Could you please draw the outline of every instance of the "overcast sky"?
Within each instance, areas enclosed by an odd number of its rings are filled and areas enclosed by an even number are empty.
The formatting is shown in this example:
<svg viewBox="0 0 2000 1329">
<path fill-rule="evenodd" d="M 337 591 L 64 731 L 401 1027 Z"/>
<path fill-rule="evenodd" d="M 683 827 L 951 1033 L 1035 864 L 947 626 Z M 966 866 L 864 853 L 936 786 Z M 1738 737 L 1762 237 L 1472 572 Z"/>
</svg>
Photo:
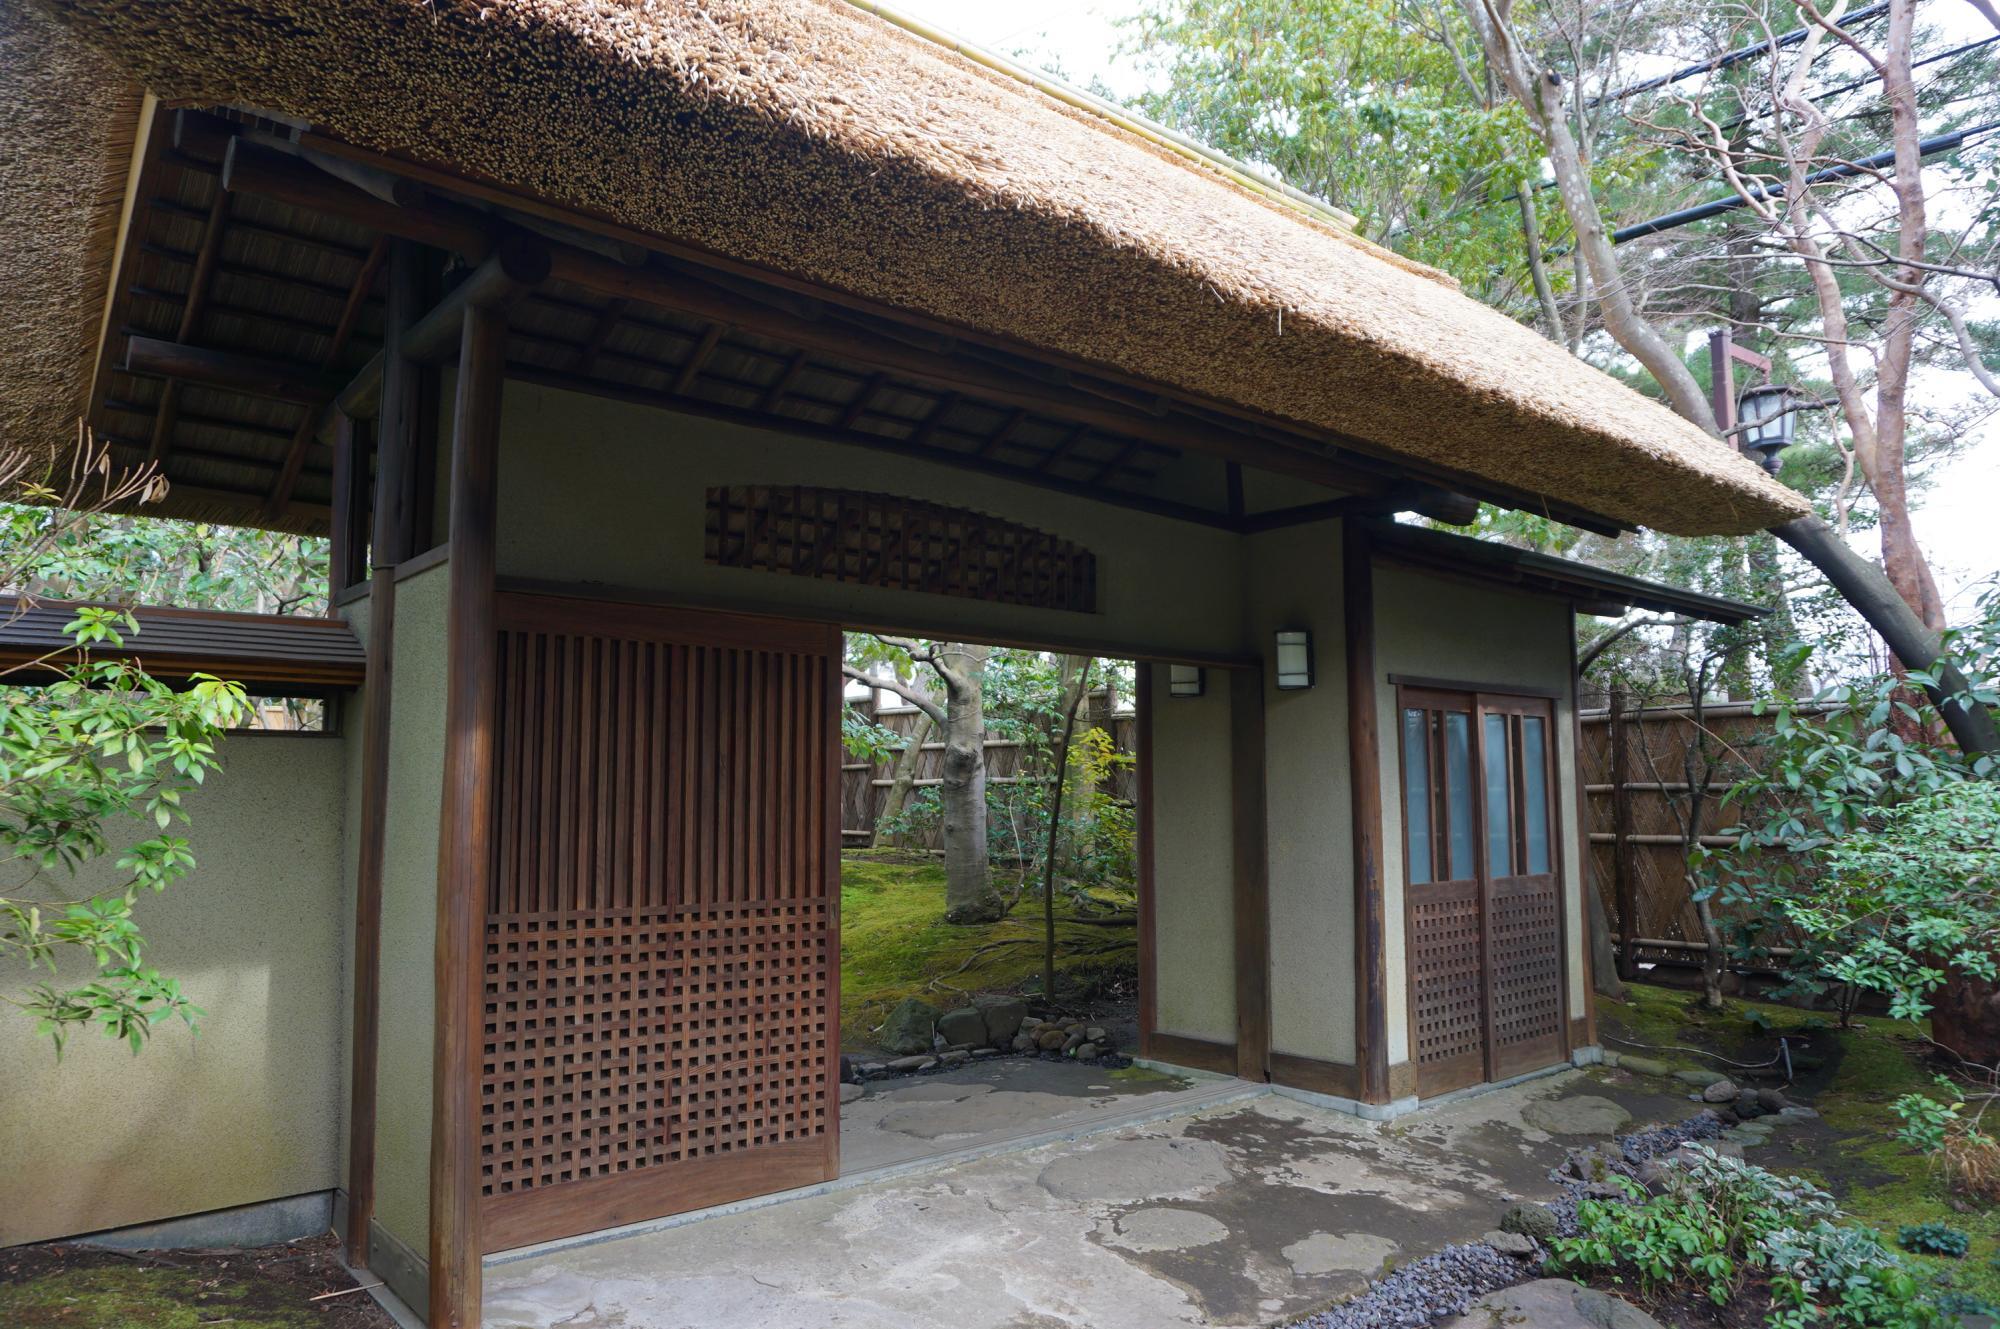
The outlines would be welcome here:
<svg viewBox="0 0 2000 1329">
<path fill-rule="evenodd" d="M 1115 57 L 1121 34 L 1115 21 L 1142 8 L 1136 0 L 969 0 L 900 0 L 899 7 L 921 20 L 1003 54 L 1059 66 L 1072 82 L 1086 86 L 1096 77 L 1125 98 L 1145 89 L 1146 77 L 1131 58 Z M 1988 421 L 1962 456 L 1940 468 L 1923 497 L 1915 518 L 1919 536 L 1931 556 L 1948 600 L 1958 597 L 1953 618 L 1964 612 L 1965 588 L 2000 571 L 2000 534 L 1996 534 L 1996 511 L 2000 511 L 2000 421 Z M 1947 29 L 1954 41 L 1969 41 L 1992 32 L 1971 5 L 1957 0 L 1941 0 L 1925 7 L 1925 19 Z M 1871 557 L 1878 551 L 1871 533 L 1856 540 Z M 1964 376 L 1965 390 L 1977 391 L 1969 375 Z"/>
</svg>

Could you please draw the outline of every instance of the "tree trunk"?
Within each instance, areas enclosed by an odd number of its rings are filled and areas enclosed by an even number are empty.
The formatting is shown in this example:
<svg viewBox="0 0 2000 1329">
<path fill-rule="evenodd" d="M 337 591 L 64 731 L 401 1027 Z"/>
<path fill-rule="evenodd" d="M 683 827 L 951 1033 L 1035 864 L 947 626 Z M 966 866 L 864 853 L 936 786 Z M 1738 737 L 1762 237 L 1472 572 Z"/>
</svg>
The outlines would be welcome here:
<svg viewBox="0 0 2000 1329">
<path fill-rule="evenodd" d="M 930 716 L 918 710 L 908 743 L 897 755 L 891 771 L 891 783 L 886 794 L 878 825 L 899 820 L 908 808 L 920 767 L 923 747 L 933 728 Z M 909 837 L 906 828 L 899 826 L 892 834 L 892 842 L 898 849 L 907 847 Z"/>
<path fill-rule="evenodd" d="M 946 922 L 959 924 L 996 921 L 1004 915 L 1005 905 L 990 879 L 987 821 L 982 672 L 988 655 L 985 646 L 954 644 L 939 648 L 938 655 L 947 689 L 947 709 L 941 777 L 942 830 L 946 865 Z"/>
<path fill-rule="evenodd" d="M 1955 972 L 1934 996 L 1934 1007 L 1931 1015 L 1932 1039 L 1968 1063 L 1985 1069 L 2000 1066 L 2000 989 L 1990 982 Z"/>
</svg>

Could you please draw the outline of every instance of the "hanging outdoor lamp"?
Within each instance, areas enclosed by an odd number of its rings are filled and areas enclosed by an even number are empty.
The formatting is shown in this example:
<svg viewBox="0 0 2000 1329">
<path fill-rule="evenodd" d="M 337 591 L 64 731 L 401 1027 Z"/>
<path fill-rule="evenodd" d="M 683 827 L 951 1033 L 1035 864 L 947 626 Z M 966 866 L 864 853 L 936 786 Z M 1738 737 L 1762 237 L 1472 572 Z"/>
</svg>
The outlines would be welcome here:
<svg viewBox="0 0 2000 1329">
<path fill-rule="evenodd" d="M 1756 454 L 1767 472 L 1776 475 L 1781 467 L 1780 454 L 1794 442 L 1797 418 L 1797 406 L 1793 389 L 1787 385 L 1767 383 L 1749 387 L 1740 396 L 1737 404 L 1739 449 Z"/>
</svg>

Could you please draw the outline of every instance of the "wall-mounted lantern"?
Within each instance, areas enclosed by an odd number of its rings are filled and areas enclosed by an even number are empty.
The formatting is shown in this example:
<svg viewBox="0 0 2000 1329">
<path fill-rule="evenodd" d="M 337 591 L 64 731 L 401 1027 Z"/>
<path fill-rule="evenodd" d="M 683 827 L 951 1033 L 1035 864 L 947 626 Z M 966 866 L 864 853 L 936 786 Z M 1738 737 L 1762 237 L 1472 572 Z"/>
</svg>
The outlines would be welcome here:
<svg viewBox="0 0 2000 1329">
<path fill-rule="evenodd" d="M 1745 451 L 1756 453 L 1766 471 L 1776 475 L 1781 467 L 1780 454 L 1794 442 L 1797 417 L 1793 390 L 1786 385 L 1766 383 L 1747 388 L 1737 402 L 1739 446 Z"/>
<path fill-rule="evenodd" d="M 1310 689 L 1314 683 L 1313 652 L 1311 634 L 1304 630 L 1280 630 L 1275 634 L 1276 656 L 1276 686 L 1282 690 Z"/>
<path fill-rule="evenodd" d="M 1205 671 L 1199 666 L 1170 664 L 1168 670 L 1169 696 L 1176 698 L 1197 698 L 1205 693 Z"/>
</svg>

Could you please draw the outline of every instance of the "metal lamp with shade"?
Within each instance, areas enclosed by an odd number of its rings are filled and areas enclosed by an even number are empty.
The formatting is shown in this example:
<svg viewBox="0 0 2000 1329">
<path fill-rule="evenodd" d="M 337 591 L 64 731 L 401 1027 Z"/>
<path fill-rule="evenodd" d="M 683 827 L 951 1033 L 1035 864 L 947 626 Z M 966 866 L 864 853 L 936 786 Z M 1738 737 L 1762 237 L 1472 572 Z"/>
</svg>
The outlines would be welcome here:
<svg viewBox="0 0 2000 1329">
<path fill-rule="evenodd" d="M 1785 385 L 1767 383 L 1750 387 L 1740 395 L 1737 405 L 1739 424 L 1737 436 L 1740 449 L 1756 455 L 1765 469 L 1774 476 L 1781 469 L 1780 454 L 1794 442 L 1797 417 L 1793 390 Z"/>
</svg>

